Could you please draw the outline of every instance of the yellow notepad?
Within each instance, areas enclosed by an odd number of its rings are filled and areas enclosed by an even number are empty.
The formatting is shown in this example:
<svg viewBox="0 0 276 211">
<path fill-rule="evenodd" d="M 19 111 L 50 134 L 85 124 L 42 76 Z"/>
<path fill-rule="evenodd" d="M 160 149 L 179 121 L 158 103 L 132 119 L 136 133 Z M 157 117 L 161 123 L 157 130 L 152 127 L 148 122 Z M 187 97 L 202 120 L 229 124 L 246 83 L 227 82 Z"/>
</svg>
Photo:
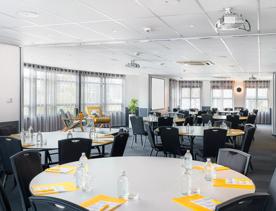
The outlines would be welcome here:
<svg viewBox="0 0 276 211">
<path fill-rule="evenodd" d="M 247 178 L 237 178 L 229 179 L 223 178 L 213 179 L 213 186 L 218 187 L 231 188 L 248 189 L 250 190 L 255 189 L 255 186 L 251 180 Z"/>
<path fill-rule="evenodd" d="M 230 168 L 225 166 L 216 166 L 215 169 L 217 171 L 230 170 Z M 204 170 L 204 166 L 193 166 L 193 169 L 196 170 Z"/>
<path fill-rule="evenodd" d="M 114 210 L 127 201 L 124 199 L 112 197 L 104 195 L 97 195 L 86 201 L 80 204 L 80 206 L 84 207 L 84 208 L 102 211 L 110 211 Z"/>
<path fill-rule="evenodd" d="M 59 193 L 64 192 L 76 191 L 77 189 L 75 183 L 69 182 L 65 182 L 61 183 L 54 183 L 50 184 L 34 185 L 31 187 L 33 194 L 33 195 L 37 196 L 41 196 L 46 195 Z"/>
<path fill-rule="evenodd" d="M 53 167 L 52 167 L 45 170 L 45 172 L 54 173 L 59 173 L 70 174 L 74 174 L 76 170 L 76 166 L 64 165 L 58 165 Z"/>
<path fill-rule="evenodd" d="M 211 211 L 215 210 L 215 206 L 221 203 L 219 201 L 205 197 L 199 194 L 192 194 L 194 195 L 189 195 L 177 198 L 174 198 L 173 201 L 180 204 L 181 205 L 189 208 L 194 211 Z"/>
</svg>

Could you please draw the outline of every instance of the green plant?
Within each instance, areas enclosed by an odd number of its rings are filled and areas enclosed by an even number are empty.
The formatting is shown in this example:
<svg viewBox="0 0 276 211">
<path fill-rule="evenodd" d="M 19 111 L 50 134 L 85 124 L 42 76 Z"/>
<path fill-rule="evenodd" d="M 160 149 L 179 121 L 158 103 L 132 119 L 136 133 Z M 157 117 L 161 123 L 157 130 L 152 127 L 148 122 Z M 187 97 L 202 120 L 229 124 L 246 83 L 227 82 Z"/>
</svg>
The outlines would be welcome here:
<svg viewBox="0 0 276 211">
<path fill-rule="evenodd" d="M 134 114 L 135 114 L 138 108 L 138 100 L 136 98 L 132 98 L 129 103 L 128 107 L 129 111 L 129 113 Z"/>
</svg>

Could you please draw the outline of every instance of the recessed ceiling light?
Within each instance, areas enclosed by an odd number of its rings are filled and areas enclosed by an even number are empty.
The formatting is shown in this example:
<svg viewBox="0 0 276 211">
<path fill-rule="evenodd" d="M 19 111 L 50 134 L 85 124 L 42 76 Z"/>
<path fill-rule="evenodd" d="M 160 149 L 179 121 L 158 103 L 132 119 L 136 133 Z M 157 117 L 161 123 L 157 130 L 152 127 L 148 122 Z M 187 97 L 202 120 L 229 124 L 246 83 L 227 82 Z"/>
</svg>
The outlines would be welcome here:
<svg viewBox="0 0 276 211">
<path fill-rule="evenodd" d="M 117 30 L 112 30 L 112 33 L 117 33 Z"/>
<path fill-rule="evenodd" d="M 18 16 L 28 18 L 36 18 L 40 15 L 36 12 L 32 11 L 18 11 L 17 14 Z"/>
<path fill-rule="evenodd" d="M 153 30 L 149 27 L 145 27 L 144 30 L 144 31 L 148 33 L 152 31 Z"/>
<path fill-rule="evenodd" d="M 194 28 L 195 27 L 192 23 L 191 25 L 190 23 L 189 28 Z"/>
</svg>

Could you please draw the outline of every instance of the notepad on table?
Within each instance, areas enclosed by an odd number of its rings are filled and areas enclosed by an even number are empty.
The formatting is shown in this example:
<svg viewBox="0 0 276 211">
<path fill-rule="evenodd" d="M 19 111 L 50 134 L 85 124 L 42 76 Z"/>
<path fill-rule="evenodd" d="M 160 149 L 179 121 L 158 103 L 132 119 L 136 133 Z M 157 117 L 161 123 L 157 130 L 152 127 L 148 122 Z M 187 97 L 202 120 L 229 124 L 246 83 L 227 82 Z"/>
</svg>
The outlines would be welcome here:
<svg viewBox="0 0 276 211">
<path fill-rule="evenodd" d="M 31 187 L 33 194 L 34 195 L 39 196 L 53 194 L 65 192 L 68 192 L 77 190 L 77 188 L 75 184 L 71 182 L 64 182 L 62 183 L 45 184 L 39 185 L 34 185 Z"/>
<path fill-rule="evenodd" d="M 213 180 L 213 186 L 217 187 L 232 188 L 249 189 L 254 189 L 255 187 L 255 186 L 251 180 L 247 178 L 218 178 Z"/>
<path fill-rule="evenodd" d="M 218 171 L 230 170 L 230 168 L 225 166 L 215 165 L 215 170 Z M 205 167 L 203 166 L 198 166 L 200 165 L 196 166 L 193 166 L 193 169 L 196 170 L 204 170 Z"/>
<path fill-rule="evenodd" d="M 76 169 L 76 166 L 64 165 L 58 165 L 56 166 L 55 166 L 51 168 L 46 169 L 45 172 L 56 173 L 71 174 L 75 173 Z"/>
<path fill-rule="evenodd" d="M 80 204 L 80 206 L 81 206 L 91 211 L 110 211 L 114 210 L 127 201 L 124 199 L 112 197 L 104 195 L 98 195 Z"/>
<path fill-rule="evenodd" d="M 183 206 L 187 207 L 194 211 L 214 211 L 216 206 L 222 202 L 220 202 L 214 199 L 208 198 L 210 197 L 205 197 L 199 194 L 192 194 L 194 195 L 189 195 L 177 198 L 174 198 L 173 201 L 178 203 L 182 205 Z"/>
</svg>

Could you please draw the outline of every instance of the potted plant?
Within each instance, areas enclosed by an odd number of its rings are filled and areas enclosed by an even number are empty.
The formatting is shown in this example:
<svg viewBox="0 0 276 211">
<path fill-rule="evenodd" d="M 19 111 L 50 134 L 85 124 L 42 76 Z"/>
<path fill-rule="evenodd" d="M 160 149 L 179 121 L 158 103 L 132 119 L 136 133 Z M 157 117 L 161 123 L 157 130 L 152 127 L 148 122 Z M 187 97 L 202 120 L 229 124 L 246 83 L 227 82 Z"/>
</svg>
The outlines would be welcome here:
<svg viewBox="0 0 276 211">
<path fill-rule="evenodd" d="M 132 128 L 131 124 L 130 119 L 131 116 L 135 116 L 138 109 L 138 100 L 136 98 L 132 98 L 129 103 L 128 107 L 129 113 L 129 128 Z"/>
</svg>

